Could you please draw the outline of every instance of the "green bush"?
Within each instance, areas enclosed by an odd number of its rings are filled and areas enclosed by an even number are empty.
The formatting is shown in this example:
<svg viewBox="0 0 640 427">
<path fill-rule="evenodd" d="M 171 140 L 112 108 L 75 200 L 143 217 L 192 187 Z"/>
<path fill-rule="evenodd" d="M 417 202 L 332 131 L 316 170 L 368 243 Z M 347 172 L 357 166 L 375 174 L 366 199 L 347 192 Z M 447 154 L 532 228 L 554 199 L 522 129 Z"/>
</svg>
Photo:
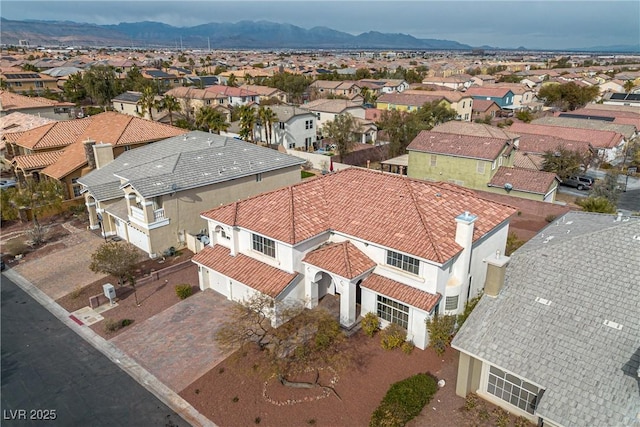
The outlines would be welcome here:
<svg viewBox="0 0 640 427">
<path fill-rule="evenodd" d="M 429 333 L 429 343 L 434 349 L 438 355 L 442 355 L 445 351 L 446 347 L 450 344 L 455 330 L 456 316 L 448 315 L 444 315 L 444 316 L 436 314 L 426 322 Z"/>
<path fill-rule="evenodd" d="M 361 322 L 361 327 L 365 334 L 370 337 L 373 337 L 376 332 L 380 330 L 380 321 L 376 314 L 372 313 L 373 312 L 368 312 L 363 318 Z"/>
<path fill-rule="evenodd" d="M 384 349 L 389 350 L 397 348 L 402 346 L 406 339 L 406 330 L 396 324 L 392 323 L 380 332 L 381 344 Z"/>
<path fill-rule="evenodd" d="M 473 310 L 481 298 L 482 294 L 468 300 L 465 304 L 464 312 L 457 317 L 457 329 L 459 330 Z"/>
<path fill-rule="evenodd" d="M 133 319 L 123 319 L 119 320 L 109 319 L 105 319 L 104 326 L 105 333 L 106 332 L 114 332 L 133 323 Z"/>
<path fill-rule="evenodd" d="M 192 295 L 192 288 L 190 284 L 182 284 L 180 285 L 176 285 L 175 288 L 176 295 L 180 298 L 179 299 L 183 300 L 187 298 Z"/>
<path fill-rule="evenodd" d="M 301 178 L 303 179 L 313 177 L 316 175 L 314 173 L 303 170 L 301 172 Z"/>
<path fill-rule="evenodd" d="M 406 341 L 402 344 L 401 349 L 405 354 L 411 354 L 414 349 L 415 348 L 413 343 L 410 341 Z"/>
<path fill-rule="evenodd" d="M 420 413 L 426 404 L 430 401 L 437 390 L 437 379 L 429 374 L 420 373 L 392 385 L 387 392 L 381 403 L 372 415 L 369 425 L 371 427 L 383 426 L 396 427 L 404 426 L 408 422 Z"/>
<path fill-rule="evenodd" d="M 553 222 L 557 217 L 557 215 L 550 214 L 546 216 L 545 219 L 546 222 L 549 223 Z"/>
</svg>

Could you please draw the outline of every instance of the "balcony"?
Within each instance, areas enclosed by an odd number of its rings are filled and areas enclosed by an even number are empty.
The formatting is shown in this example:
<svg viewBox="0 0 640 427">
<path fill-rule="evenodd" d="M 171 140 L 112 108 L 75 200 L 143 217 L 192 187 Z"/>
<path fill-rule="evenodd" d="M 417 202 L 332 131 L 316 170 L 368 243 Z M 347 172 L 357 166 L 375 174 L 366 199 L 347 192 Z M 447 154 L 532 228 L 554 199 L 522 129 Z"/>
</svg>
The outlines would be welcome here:
<svg viewBox="0 0 640 427">
<path fill-rule="evenodd" d="M 157 228 L 168 224 L 170 219 L 165 217 L 165 212 L 164 208 L 157 209 L 153 211 L 153 217 L 149 222 L 145 219 L 145 215 L 144 210 L 135 206 L 131 206 L 131 212 L 129 217 L 131 221 L 135 223 L 144 228 L 149 229 Z"/>
</svg>

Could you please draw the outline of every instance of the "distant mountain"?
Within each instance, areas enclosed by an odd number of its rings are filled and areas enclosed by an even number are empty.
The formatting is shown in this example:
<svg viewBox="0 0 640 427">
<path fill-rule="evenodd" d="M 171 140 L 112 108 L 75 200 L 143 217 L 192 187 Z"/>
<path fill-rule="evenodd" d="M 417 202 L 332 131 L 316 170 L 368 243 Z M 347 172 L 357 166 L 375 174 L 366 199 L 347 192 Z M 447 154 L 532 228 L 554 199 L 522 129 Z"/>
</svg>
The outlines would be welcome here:
<svg viewBox="0 0 640 427">
<path fill-rule="evenodd" d="M 31 45 L 54 46 L 60 45 L 162 47 L 205 48 L 241 48 L 281 49 L 310 48 L 341 49 L 420 49 L 469 50 L 471 46 L 448 40 L 419 39 L 407 34 L 388 34 L 372 31 L 356 36 L 324 27 L 317 27 L 306 29 L 289 24 L 281 24 L 265 21 L 242 21 L 235 23 L 211 23 L 190 27 L 178 27 L 156 22 L 121 23 L 116 25 L 101 25 L 82 23 L 54 21 L 15 21 L 2 18 L 2 44 L 18 44 L 19 40 L 28 40 Z"/>
</svg>

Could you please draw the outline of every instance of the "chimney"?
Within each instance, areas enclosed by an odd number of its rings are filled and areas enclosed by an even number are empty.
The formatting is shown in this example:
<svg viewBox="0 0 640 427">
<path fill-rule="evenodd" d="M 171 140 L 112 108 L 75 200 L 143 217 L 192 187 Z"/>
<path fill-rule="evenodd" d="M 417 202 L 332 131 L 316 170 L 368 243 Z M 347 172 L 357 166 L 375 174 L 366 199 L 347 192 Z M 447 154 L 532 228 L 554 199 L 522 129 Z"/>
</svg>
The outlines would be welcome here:
<svg viewBox="0 0 640 427">
<path fill-rule="evenodd" d="M 112 145 L 109 143 L 102 143 L 93 145 L 93 153 L 95 161 L 95 166 L 98 170 L 114 160 L 113 149 Z"/>
<path fill-rule="evenodd" d="M 96 167 L 96 163 L 93 148 L 91 148 L 95 145 L 96 141 L 95 140 L 87 139 L 87 140 L 83 142 L 84 146 L 85 154 L 87 161 L 89 169 L 95 169 Z"/>
<path fill-rule="evenodd" d="M 457 224 L 456 227 L 455 242 L 463 248 L 463 249 L 459 258 L 455 265 L 453 273 L 458 278 L 459 278 L 462 285 L 462 292 L 466 295 L 468 291 L 471 254 L 473 240 L 474 224 L 478 217 L 466 211 L 455 218 Z"/>
<path fill-rule="evenodd" d="M 497 297 L 504 285 L 505 279 L 506 268 L 511 258 L 503 255 L 502 256 L 499 250 L 494 253 L 496 254 L 489 257 L 484 260 L 487 264 L 487 269 L 485 281 L 484 292 L 487 295 L 491 297 Z"/>
</svg>

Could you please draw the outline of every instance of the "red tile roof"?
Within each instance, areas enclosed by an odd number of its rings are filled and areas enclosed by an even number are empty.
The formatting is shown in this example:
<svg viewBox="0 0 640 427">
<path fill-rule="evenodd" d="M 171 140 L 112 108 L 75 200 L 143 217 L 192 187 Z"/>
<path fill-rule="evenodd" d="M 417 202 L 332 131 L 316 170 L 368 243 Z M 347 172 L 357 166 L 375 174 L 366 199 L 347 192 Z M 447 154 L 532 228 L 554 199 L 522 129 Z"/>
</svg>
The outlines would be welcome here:
<svg viewBox="0 0 640 427">
<path fill-rule="evenodd" d="M 474 87 L 467 88 L 466 94 L 475 97 L 489 97 L 502 98 L 507 96 L 508 92 L 514 93 L 509 88 L 493 87 Z"/>
<path fill-rule="evenodd" d="M 509 141 L 504 139 L 480 137 L 464 135 L 460 135 L 430 131 L 421 131 L 407 147 L 407 151 L 415 151 L 479 159 L 491 161 L 497 158 L 509 143 Z"/>
<path fill-rule="evenodd" d="M 496 172 L 488 184 L 491 187 L 498 187 L 502 188 L 508 183 L 512 185 L 514 190 L 538 194 L 546 194 L 554 183 L 557 178 L 556 174 L 554 173 L 528 169 L 516 168 L 510 168 L 502 166 Z"/>
<path fill-rule="evenodd" d="M 264 263 L 242 254 L 234 256 L 230 256 L 230 250 L 220 245 L 213 246 L 215 247 L 207 246 L 200 252 L 192 257 L 192 261 L 216 271 L 223 275 L 246 285 L 262 293 L 274 298 L 278 296 L 296 277 L 297 273 L 288 273 L 275 267 L 270 266 Z"/>
<path fill-rule="evenodd" d="M 475 111 L 481 112 L 485 112 L 494 105 L 497 109 L 501 109 L 500 108 L 496 102 L 492 100 L 483 100 L 477 99 L 479 100 L 474 100 L 473 103 L 472 110 Z"/>
<path fill-rule="evenodd" d="M 486 124 L 460 121 L 454 121 L 456 120 L 443 123 L 436 126 L 431 130 L 435 132 L 482 137 L 505 139 L 513 140 L 519 138 L 519 134 L 510 131 L 506 131 L 500 128 Z"/>
<path fill-rule="evenodd" d="M 444 100 L 444 96 L 432 95 L 428 91 L 424 91 L 419 94 L 393 93 L 387 93 L 378 97 L 376 101 L 378 103 L 384 103 L 417 107 L 422 107 L 426 103 Z"/>
<path fill-rule="evenodd" d="M 242 88 L 230 86 L 218 85 L 214 85 L 206 88 L 204 90 L 213 93 L 230 97 L 238 97 L 259 96 L 258 93 Z"/>
<path fill-rule="evenodd" d="M 432 294 L 385 277 L 375 274 L 371 274 L 361 283 L 361 287 L 368 289 L 406 304 L 423 310 L 430 313 L 442 297 L 440 294 Z"/>
<path fill-rule="evenodd" d="M 449 183 L 432 183 L 360 168 L 350 168 L 344 170 L 216 208 L 201 214 L 206 218 L 226 224 L 245 228 L 282 242 L 296 244 L 309 238 L 331 230 L 396 249 L 402 252 L 437 262 L 445 262 L 462 250 L 455 240 L 456 223 L 454 218 L 466 210 L 479 216 L 474 229 L 474 241 L 507 219 L 516 210 L 509 206 L 492 202 L 477 196 L 474 192 Z"/>
<path fill-rule="evenodd" d="M 558 147 L 572 151 L 576 151 L 582 154 L 588 153 L 591 149 L 589 142 L 581 141 L 569 140 L 553 136 L 529 134 L 522 134 L 519 141 L 518 150 L 522 152 L 539 154 L 543 154 L 548 151 L 556 151 Z"/>
<path fill-rule="evenodd" d="M 42 108 L 58 106 L 73 106 L 73 103 L 61 102 L 42 97 L 31 97 L 22 95 L 4 90 L 0 91 L 0 104 L 3 111 L 17 110 L 21 109 L 38 108 Z"/>
<path fill-rule="evenodd" d="M 611 148 L 615 147 L 623 140 L 623 136 L 617 132 L 556 126 L 537 125 L 517 122 L 509 127 L 509 130 L 521 134 L 545 135 L 573 141 L 589 142 L 595 148 Z"/>
<path fill-rule="evenodd" d="M 45 167 L 54 163 L 59 159 L 61 155 L 61 151 L 53 151 L 51 152 L 46 152 L 27 155 L 22 155 L 16 156 L 12 159 L 12 163 L 18 168 L 23 170 L 40 169 Z"/>
<path fill-rule="evenodd" d="M 16 144 L 34 151 L 51 148 L 64 147 L 76 142 L 92 139 L 98 142 L 110 143 L 115 146 L 129 145 L 155 141 L 168 138 L 186 133 L 187 130 L 115 112 L 107 112 L 81 119 L 57 122 L 38 127 L 25 132 L 16 140 Z"/>
<path fill-rule="evenodd" d="M 349 279 L 352 279 L 375 267 L 377 264 L 350 242 L 346 241 L 341 243 L 332 243 L 321 247 L 307 254 L 302 261 Z"/>
</svg>

